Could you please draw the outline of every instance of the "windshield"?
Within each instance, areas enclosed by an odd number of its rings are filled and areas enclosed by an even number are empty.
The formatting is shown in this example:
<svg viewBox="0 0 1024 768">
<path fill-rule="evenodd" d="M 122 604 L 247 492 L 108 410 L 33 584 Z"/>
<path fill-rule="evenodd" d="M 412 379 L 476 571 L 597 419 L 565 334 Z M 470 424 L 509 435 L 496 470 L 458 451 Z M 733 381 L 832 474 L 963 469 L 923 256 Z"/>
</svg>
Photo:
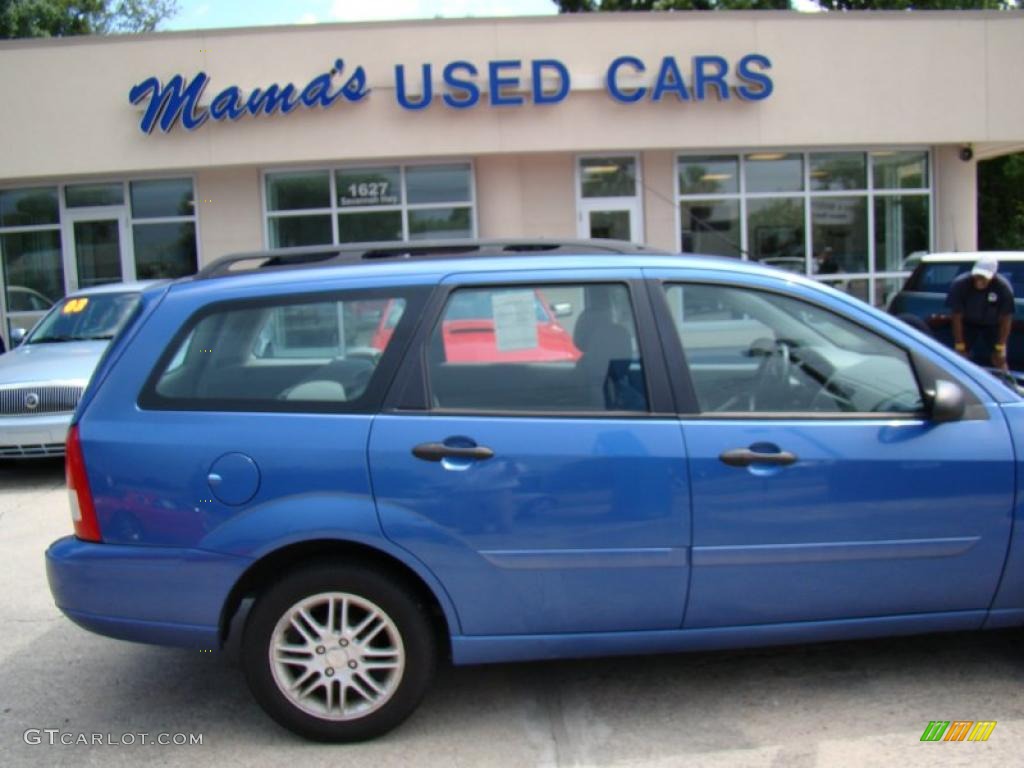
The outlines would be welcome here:
<svg viewBox="0 0 1024 768">
<path fill-rule="evenodd" d="M 909 280 L 905 290 L 936 293 L 947 293 L 954 278 L 972 269 L 975 260 L 967 260 L 960 262 L 932 262 L 922 264 Z M 1002 261 L 999 265 L 998 273 L 1011 283 L 1016 297 L 1024 296 L 1024 262 Z"/>
<path fill-rule="evenodd" d="M 105 293 L 64 299 L 44 317 L 26 340 L 25 344 L 56 343 L 70 341 L 97 340 L 111 340 L 130 316 L 139 299 L 138 292 L 124 293 Z"/>
</svg>

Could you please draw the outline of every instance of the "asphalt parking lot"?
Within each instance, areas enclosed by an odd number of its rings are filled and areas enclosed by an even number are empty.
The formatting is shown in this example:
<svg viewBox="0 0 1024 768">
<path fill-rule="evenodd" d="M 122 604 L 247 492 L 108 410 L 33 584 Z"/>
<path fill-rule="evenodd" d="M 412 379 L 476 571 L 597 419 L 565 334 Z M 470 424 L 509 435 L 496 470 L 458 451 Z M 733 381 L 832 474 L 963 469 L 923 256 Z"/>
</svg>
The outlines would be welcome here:
<svg viewBox="0 0 1024 768">
<path fill-rule="evenodd" d="M 127 765 L 252 766 L 364 764 L 382 768 L 389 766 L 768 766 L 790 768 L 846 766 L 1020 765 L 1024 728 L 1024 632 L 961 634 L 748 651 L 443 669 L 422 706 L 403 727 L 375 743 L 332 747 L 303 742 L 271 722 L 252 700 L 233 656 L 136 645 L 94 636 L 68 622 L 54 607 L 46 583 L 42 552 L 50 541 L 71 531 L 61 461 L 28 464 L 0 463 L 0 566 L 4 631 L 0 635 L 0 762 L 4 765 Z M 995 720 L 998 724 L 986 743 L 921 743 L 920 738 L 929 720 Z M 143 732 L 149 741 L 201 734 L 202 744 L 141 744 Z"/>
</svg>

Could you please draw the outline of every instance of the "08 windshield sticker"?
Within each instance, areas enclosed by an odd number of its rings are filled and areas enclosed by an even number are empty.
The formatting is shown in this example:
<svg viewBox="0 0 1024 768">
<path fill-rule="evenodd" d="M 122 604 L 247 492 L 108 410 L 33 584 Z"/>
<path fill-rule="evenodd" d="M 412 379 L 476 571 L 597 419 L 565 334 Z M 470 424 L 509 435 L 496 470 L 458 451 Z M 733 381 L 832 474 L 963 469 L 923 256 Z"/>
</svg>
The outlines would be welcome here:
<svg viewBox="0 0 1024 768">
<path fill-rule="evenodd" d="M 88 297 L 69 300 L 62 309 L 62 314 L 68 315 L 81 313 L 86 307 L 89 301 Z"/>
<path fill-rule="evenodd" d="M 539 346 L 535 310 L 535 300 L 533 291 L 511 291 L 492 295 L 492 307 L 495 326 L 497 351 L 511 351 L 529 349 L 535 349 Z"/>
</svg>

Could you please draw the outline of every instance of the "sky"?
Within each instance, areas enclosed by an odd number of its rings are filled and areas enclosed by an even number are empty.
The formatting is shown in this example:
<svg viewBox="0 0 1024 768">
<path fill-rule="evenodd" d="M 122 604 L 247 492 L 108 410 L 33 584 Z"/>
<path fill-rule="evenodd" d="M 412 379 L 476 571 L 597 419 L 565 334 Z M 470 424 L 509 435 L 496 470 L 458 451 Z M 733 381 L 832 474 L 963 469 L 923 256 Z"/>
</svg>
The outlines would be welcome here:
<svg viewBox="0 0 1024 768">
<path fill-rule="evenodd" d="M 554 15 L 558 8 L 552 0 L 289 0 L 178 0 L 180 12 L 160 28 L 166 30 L 173 30 L 330 22 L 348 22 L 407 19 L 512 16 Z"/>
<path fill-rule="evenodd" d="M 554 15 L 558 6 L 551 0 L 178 0 L 179 13 L 159 28 L 165 30 L 182 30 L 250 26 L 436 18 Z M 799 10 L 817 10 L 812 0 L 796 0 Z"/>
</svg>

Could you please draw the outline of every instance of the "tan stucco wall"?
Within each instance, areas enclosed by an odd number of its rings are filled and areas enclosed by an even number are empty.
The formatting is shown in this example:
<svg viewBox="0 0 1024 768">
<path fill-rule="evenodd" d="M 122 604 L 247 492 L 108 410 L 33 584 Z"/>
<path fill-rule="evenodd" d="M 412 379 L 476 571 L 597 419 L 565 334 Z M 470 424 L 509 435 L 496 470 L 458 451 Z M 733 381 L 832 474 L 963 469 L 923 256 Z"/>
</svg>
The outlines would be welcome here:
<svg viewBox="0 0 1024 768">
<path fill-rule="evenodd" d="M 574 156 L 570 154 L 534 154 L 510 157 L 492 156 L 478 158 L 475 162 L 479 235 L 484 238 L 513 238 L 520 237 L 575 238 Z"/>
<path fill-rule="evenodd" d="M 195 195 L 197 204 L 199 227 L 199 250 L 200 266 L 226 254 L 263 248 L 263 227 L 260 196 L 260 173 L 258 168 L 246 168 L 228 169 L 219 168 L 201 170 L 196 175 Z"/>
<path fill-rule="evenodd" d="M 0 123 L 0 181 L 97 173 L 109 174 L 358 159 L 724 147 L 784 147 L 1021 142 L 1024 128 L 1024 13 L 816 14 L 736 12 L 727 14 L 596 14 L 549 18 L 328 25 L 0 44 L 0 100 L 7 116 Z M 137 127 L 141 112 L 127 102 L 130 88 L 148 76 L 210 74 L 206 100 L 233 83 L 245 89 L 292 81 L 300 87 L 342 56 L 350 69 L 365 66 L 373 91 L 367 101 L 320 110 L 205 125 L 195 132 L 143 135 Z M 456 59 L 469 60 L 483 71 L 491 60 L 559 58 L 572 74 L 574 91 L 561 105 L 494 108 L 485 103 L 461 112 L 438 104 L 415 114 L 397 107 L 392 89 L 394 64 L 404 63 L 414 74 L 425 61 L 439 67 Z M 603 90 L 603 77 L 610 60 L 625 53 L 643 58 L 650 77 L 664 55 L 676 56 L 685 73 L 694 54 L 720 54 L 733 63 L 750 51 L 770 57 L 775 92 L 767 101 L 680 103 L 670 97 L 658 104 L 618 105 Z"/>
<path fill-rule="evenodd" d="M 674 251 L 679 249 L 675 200 L 675 153 L 668 151 L 652 151 L 643 153 L 642 160 L 644 186 L 643 201 L 645 224 L 645 242 L 653 247 Z"/>
<path fill-rule="evenodd" d="M 938 147 L 934 149 L 936 223 L 934 242 L 934 249 L 938 251 L 968 251 L 977 249 L 977 159 L 966 162 L 959 159 L 960 145 Z"/>
</svg>

